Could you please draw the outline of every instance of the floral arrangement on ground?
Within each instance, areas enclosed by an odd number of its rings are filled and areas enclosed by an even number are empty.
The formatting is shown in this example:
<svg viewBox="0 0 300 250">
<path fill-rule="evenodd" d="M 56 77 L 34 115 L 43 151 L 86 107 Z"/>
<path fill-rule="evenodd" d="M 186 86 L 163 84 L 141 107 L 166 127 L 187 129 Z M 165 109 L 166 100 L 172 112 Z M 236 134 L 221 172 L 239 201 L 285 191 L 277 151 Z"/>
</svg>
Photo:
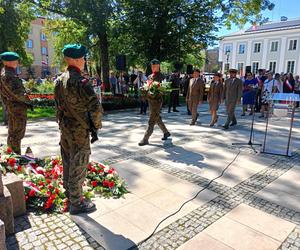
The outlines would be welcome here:
<svg viewBox="0 0 300 250">
<path fill-rule="evenodd" d="M 35 210 L 46 212 L 66 212 L 68 208 L 63 186 L 63 168 L 61 159 L 57 157 L 46 158 L 42 160 L 14 154 L 11 148 L 4 146 L 0 146 L 0 171 L 5 175 L 8 173 L 13 173 L 20 177 L 23 181 L 25 198 L 27 208 L 32 208 Z M 127 193 L 129 193 L 126 182 L 119 176 L 116 170 L 102 163 L 90 162 L 87 168 L 87 176 L 85 181 L 83 184 L 84 198 L 89 199 L 97 195 L 107 198 L 121 198 Z"/>
</svg>

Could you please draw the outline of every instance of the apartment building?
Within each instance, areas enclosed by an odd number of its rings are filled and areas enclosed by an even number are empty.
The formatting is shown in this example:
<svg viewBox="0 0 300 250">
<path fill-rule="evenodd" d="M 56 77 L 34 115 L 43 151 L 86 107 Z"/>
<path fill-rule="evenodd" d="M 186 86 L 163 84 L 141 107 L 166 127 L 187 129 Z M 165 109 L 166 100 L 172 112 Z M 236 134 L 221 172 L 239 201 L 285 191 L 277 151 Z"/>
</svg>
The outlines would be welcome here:
<svg viewBox="0 0 300 250">
<path fill-rule="evenodd" d="M 31 54 L 33 58 L 33 64 L 29 67 L 22 67 L 21 72 L 21 77 L 26 79 L 30 77 L 39 78 L 45 78 L 48 76 L 52 76 L 58 73 L 59 67 L 54 64 L 54 49 L 50 41 L 49 42 L 45 33 L 45 24 L 46 18 L 39 17 L 31 23 L 29 35 L 25 45 L 27 52 Z"/>
<path fill-rule="evenodd" d="M 256 74 L 260 68 L 269 70 L 278 73 L 286 73 L 290 72 L 294 74 L 300 74 L 300 19 L 288 20 L 282 17 L 282 21 L 266 23 L 259 26 L 254 26 L 246 30 L 244 30 L 224 36 L 220 41 L 219 60 L 222 65 L 222 72 L 226 73 L 229 68 L 237 68 L 240 74 L 244 74 L 246 70 L 250 70 Z"/>
</svg>

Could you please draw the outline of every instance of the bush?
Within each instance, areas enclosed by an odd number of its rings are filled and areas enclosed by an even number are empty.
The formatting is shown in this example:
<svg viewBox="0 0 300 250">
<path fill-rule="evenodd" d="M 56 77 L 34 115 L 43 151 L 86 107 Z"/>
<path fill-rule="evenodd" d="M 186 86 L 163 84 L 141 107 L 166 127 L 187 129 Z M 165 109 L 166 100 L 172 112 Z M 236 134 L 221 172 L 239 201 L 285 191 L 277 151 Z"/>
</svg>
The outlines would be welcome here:
<svg viewBox="0 0 300 250">
<path fill-rule="evenodd" d="M 27 89 L 29 93 L 49 94 L 53 94 L 54 92 L 55 83 L 52 81 L 46 81 L 40 84 L 37 84 L 34 80 L 30 80 L 24 84 L 25 88 Z"/>
</svg>

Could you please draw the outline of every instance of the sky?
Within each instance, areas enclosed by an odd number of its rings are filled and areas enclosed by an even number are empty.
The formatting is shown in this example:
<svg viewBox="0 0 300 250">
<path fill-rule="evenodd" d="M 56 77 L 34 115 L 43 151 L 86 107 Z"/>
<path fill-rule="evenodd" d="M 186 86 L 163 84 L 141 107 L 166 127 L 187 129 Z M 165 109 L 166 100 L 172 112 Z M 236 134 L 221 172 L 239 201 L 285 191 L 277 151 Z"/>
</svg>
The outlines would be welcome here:
<svg viewBox="0 0 300 250">
<path fill-rule="evenodd" d="M 290 19 L 295 18 L 300 18 L 300 0 L 271 0 L 275 5 L 274 9 L 271 11 L 264 11 L 263 13 L 264 17 L 268 17 L 270 21 L 280 21 L 280 17 L 282 16 L 286 16 Z M 217 34 L 218 36 L 222 36 L 239 30 L 239 28 L 235 26 L 232 26 L 231 30 L 227 30 L 226 28 L 220 29 L 218 33 Z M 250 24 L 246 24 L 244 28 L 248 28 L 252 26 Z"/>
</svg>

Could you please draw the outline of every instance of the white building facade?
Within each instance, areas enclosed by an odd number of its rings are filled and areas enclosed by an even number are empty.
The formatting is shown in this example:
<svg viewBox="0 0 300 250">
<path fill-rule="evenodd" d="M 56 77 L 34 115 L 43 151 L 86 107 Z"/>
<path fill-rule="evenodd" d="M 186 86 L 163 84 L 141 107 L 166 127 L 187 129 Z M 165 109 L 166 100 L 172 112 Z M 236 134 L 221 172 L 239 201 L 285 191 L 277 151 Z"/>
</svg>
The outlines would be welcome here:
<svg viewBox="0 0 300 250">
<path fill-rule="evenodd" d="M 219 60 L 222 64 L 222 72 L 226 73 L 229 68 L 236 68 L 241 76 L 245 74 L 246 70 L 257 74 L 259 68 L 269 70 L 275 73 L 287 73 L 300 74 L 300 19 L 296 20 L 268 23 L 225 36 L 220 42 L 219 56 Z"/>
</svg>

